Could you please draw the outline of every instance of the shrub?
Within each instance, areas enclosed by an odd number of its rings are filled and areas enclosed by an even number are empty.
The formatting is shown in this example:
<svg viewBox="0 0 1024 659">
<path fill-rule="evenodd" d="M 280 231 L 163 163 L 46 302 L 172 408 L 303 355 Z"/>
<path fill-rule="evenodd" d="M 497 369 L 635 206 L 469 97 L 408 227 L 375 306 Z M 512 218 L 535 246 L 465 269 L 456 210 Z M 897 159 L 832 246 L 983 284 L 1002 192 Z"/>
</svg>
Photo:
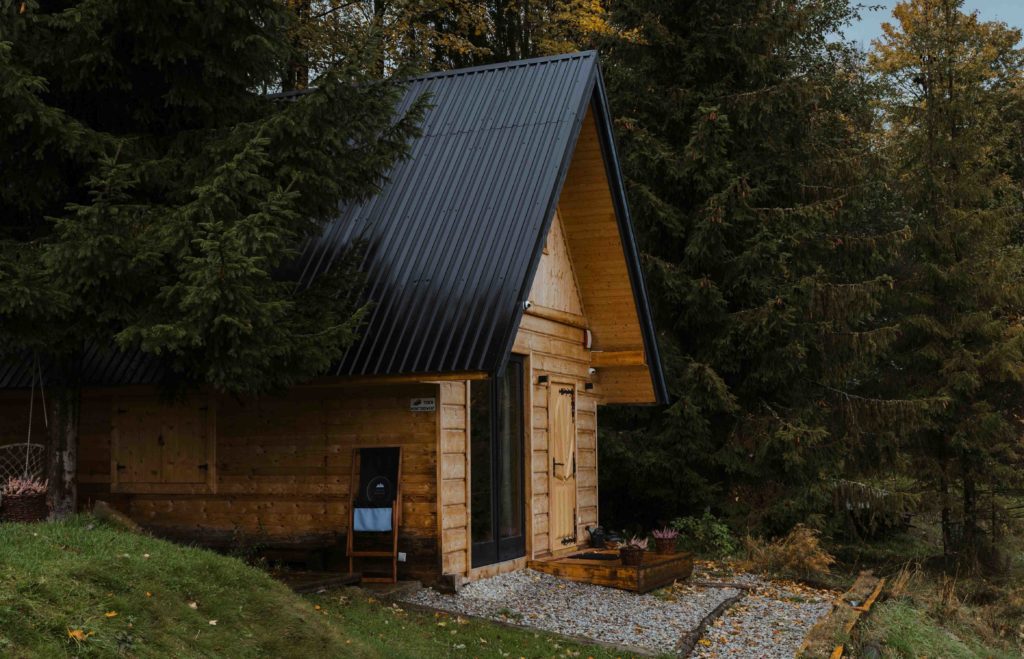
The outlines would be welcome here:
<svg viewBox="0 0 1024 659">
<path fill-rule="evenodd" d="M 770 573 L 806 578 L 828 574 L 831 564 L 835 563 L 835 558 L 824 549 L 821 545 L 819 532 L 798 523 L 785 537 L 769 542 L 748 537 L 745 542 L 749 562 L 754 569 Z"/>
<path fill-rule="evenodd" d="M 709 512 L 705 512 L 701 517 L 686 517 L 678 518 L 672 522 L 671 526 L 679 532 L 683 549 L 702 555 L 715 557 L 726 556 L 734 553 L 739 548 L 735 537 L 727 525 Z"/>
</svg>

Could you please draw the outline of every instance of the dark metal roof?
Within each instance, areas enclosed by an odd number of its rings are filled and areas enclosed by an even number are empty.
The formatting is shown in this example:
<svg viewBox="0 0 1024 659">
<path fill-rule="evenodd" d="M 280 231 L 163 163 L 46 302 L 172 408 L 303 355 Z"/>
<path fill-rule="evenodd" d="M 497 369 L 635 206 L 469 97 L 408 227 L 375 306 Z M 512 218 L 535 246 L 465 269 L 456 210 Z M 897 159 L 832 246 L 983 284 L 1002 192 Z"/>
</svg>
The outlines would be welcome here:
<svg viewBox="0 0 1024 659">
<path fill-rule="evenodd" d="M 592 94 L 597 70 L 595 54 L 583 53 L 429 75 L 410 82 L 404 105 L 429 92 L 431 105 L 409 159 L 394 167 L 382 192 L 365 204 L 347 207 L 319 240 L 303 254 L 308 279 L 330 265 L 356 239 L 366 240 L 369 299 L 375 303 L 361 340 L 350 349 L 335 372 L 338 376 L 499 370 L 509 347 L 517 311 L 529 292 L 527 276 L 554 211 L 579 129 Z"/>
<path fill-rule="evenodd" d="M 319 239 L 307 246 L 300 259 L 302 280 L 308 282 L 326 270 L 358 241 L 366 247 L 367 296 L 373 305 L 361 338 L 333 370 L 333 375 L 379 375 L 470 371 L 497 372 L 504 368 L 514 337 L 587 108 L 594 107 L 599 125 L 625 248 L 658 400 L 668 398 L 612 138 L 611 125 L 596 53 L 584 52 L 437 73 L 410 80 L 398 111 L 404 112 L 419 95 L 430 94 L 430 106 L 408 159 L 395 166 L 378 196 L 364 203 L 345 206 Z M 160 374 L 153 361 L 133 354 L 91 352 L 87 359 L 87 379 L 98 384 L 136 384 L 156 381 Z M 0 386 L 28 386 L 27 369 L 0 367 Z"/>
</svg>

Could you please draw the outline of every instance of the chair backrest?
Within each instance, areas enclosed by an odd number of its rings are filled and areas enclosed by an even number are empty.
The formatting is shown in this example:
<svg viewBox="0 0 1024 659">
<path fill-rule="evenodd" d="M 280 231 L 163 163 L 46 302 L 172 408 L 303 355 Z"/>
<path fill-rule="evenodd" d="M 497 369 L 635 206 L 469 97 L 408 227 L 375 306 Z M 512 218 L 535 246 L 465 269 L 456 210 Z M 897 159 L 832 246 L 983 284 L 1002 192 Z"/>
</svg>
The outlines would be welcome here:
<svg viewBox="0 0 1024 659">
<path fill-rule="evenodd" d="M 45 445 L 22 442 L 0 446 L 0 483 L 4 483 L 11 478 L 19 478 L 27 476 L 34 478 L 43 478 L 46 464 L 45 455 Z"/>
<path fill-rule="evenodd" d="M 400 451 L 399 447 L 369 447 L 357 449 L 359 457 L 358 489 L 354 493 L 354 502 L 356 506 L 368 508 L 380 508 L 391 507 L 396 500 L 398 489 Z"/>
</svg>

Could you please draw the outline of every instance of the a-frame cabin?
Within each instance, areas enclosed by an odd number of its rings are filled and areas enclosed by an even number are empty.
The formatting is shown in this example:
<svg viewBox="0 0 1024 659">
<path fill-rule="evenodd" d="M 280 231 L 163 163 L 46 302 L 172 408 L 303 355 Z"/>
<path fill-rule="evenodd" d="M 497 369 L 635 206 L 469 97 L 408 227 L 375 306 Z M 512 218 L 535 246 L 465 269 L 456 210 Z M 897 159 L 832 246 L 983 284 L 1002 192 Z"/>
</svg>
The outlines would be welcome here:
<svg viewBox="0 0 1024 659">
<path fill-rule="evenodd" d="M 410 81 L 404 103 L 428 92 L 432 103 L 408 161 L 396 165 L 379 196 L 348 208 L 302 256 L 303 277 L 316 277 L 356 241 L 365 244 L 369 299 L 374 303 L 364 334 L 332 372 L 283 396 L 244 400 L 208 392 L 171 406 L 155 393 L 161 372 L 142 356 L 91 352 L 85 365 L 90 386 L 82 397 L 79 473 L 81 501 L 106 500 L 158 534 L 214 546 L 251 541 L 265 548 L 337 548 L 348 532 L 354 448 L 401 446 L 399 573 L 426 581 L 471 579 L 524 566 L 527 560 L 571 551 L 586 543 L 585 528 L 599 523 L 597 425 L 600 405 L 663 403 L 667 395 L 597 56 L 587 52 L 432 74 Z M 23 441 L 30 374 L 13 364 L 0 372 L 0 441 Z"/>
</svg>

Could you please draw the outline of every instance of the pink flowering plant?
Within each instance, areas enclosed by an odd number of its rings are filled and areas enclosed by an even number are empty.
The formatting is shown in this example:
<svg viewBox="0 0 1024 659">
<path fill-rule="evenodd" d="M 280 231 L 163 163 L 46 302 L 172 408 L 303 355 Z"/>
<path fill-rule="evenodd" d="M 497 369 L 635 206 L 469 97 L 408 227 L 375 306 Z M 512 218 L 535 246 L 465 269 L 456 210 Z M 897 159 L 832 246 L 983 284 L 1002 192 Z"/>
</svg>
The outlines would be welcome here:
<svg viewBox="0 0 1024 659">
<path fill-rule="evenodd" d="M 634 536 L 619 546 L 623 548 L 646 550 L 649 543 L 648 538 L 644 537 Z"/>
<path fill-rule="evenodd" d="M 26 477 L 27 478 L 9 478 L 0 491 L 0 495 L 5 496 L 14 497 L 29 496 L 45 494 L 48 486 L 48 481 L 44 481 L 39 479 Z"/>
<path fill-rule="evenodd" d="M 652 532 L 653 537 L 658 540 L 675 540 L 679 535 L 679 531 L 668 527 L 657 529 Z"/>
</svg>

